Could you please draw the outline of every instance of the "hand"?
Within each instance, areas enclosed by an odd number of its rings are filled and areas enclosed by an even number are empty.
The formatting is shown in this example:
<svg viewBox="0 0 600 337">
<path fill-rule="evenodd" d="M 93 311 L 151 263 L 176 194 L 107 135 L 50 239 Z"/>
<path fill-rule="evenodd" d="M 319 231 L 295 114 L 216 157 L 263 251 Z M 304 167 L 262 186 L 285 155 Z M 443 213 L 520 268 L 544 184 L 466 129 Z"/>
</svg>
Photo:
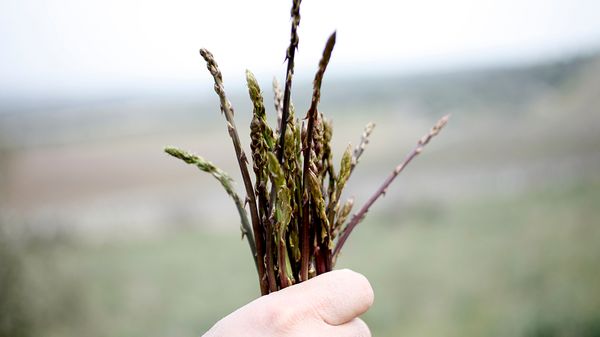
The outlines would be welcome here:
<svg viewBox="0 0 600 337">
<path fill-rule="evenodd" d="M 373 291 L 367 279 L 362 275 L 350 270 L 339 270 L 322 274 L 307 281 L 259 298 L 235 311 L 221 320 L 206 333 L 203 337 L 264 336 L 279 336 L 283 337 L 300 336 L 316 337 L 321 336 L 371 336 L 369 329 L 365 323 L 358 317 L 369 309 L 373 302 L 374 296 Z"/>
</svg>

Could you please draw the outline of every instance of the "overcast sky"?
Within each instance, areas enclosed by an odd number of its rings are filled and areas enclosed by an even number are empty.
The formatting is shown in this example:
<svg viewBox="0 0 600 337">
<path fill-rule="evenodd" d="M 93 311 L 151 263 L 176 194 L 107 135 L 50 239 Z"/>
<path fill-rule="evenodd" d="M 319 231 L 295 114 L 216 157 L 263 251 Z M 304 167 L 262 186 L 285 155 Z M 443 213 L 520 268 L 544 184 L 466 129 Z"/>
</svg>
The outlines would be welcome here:
<svg viewBox="0 0 600 337">
<path fill-rule="evenodd" d="M 283 76 L 285 51 L 289 38 L 291 0 L 217 0 L 205 1 L 177 0 L 165 1 L 143 0 L 0 0 L 0 89 L 5 92 L 45 93 L 135 88 L 142 89 L 171 88 L 209 80 L 197 49 L 205 47 L 214 52 L 228 82 L 241 83 L 246 68 L 253 70 L 261 77 Z M 600 45 L 600 0 L 424 0 L 402 1 L 372 0 L 303 0 L 297 75 L 311 78 L 324 44 L 331 31 L 338 29 L 338 39 L 330 69 L 333 76 L 342 74 L 387 73 L 406 73 L 501 63 L 528 62 L 593 50 Z"/>
</svg>

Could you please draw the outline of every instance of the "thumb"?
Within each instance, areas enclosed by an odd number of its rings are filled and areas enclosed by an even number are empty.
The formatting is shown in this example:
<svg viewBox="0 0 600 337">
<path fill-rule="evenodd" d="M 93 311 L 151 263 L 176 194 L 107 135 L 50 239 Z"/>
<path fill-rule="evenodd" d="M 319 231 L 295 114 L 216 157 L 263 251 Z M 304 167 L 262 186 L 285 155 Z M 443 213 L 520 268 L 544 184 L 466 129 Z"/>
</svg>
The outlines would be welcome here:
<svg viewBox="0 0 600 337">
<path fill-rule="evenodd" d="M 373 303 L 374 299 L 374 294 L 371 285 L 365 276 L 350 270 L 346 269 L 329 272 L 322 274 L 307 281 L 281 290 L 271 295 L 278 297 L 285 297 L 286 303 L 292 303 L 297 309 L 315 313 L 321 320 L 330 325 L 340 325 L 349 322 L 367 311 Z"/>
</svg>

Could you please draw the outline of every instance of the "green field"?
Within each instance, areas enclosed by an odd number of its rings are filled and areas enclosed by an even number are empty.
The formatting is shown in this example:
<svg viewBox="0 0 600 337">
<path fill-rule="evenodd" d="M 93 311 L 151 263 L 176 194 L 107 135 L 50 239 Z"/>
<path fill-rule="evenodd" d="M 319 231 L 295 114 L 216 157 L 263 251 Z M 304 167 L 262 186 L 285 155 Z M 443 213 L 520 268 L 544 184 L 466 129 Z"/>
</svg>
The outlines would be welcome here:
<svg viewBox="0 0 600 337">
<path fill-rule="evenodd" d="M 450 203 L 441 208 L 418 204 L 401 210 L 400 224 L 374 217 L 363 223 L 349 244 L 338 264 L 364 273 L 371 281 L 376 295 L 375 306 L 363 317 L 377 336 L 600 336 L 600 227 L 597 220 L 600 216 L 600 181 L 583 181 L 578 183 L 532 190 L 515 197 L 494 197 Z M 240 241 L 237 232 L 191 231 L 174 233 L 157 239 L 118 242 L 102 245 L 83 245 L 59 238 L 52 242 L 30 242 L 18 259 L 22 269 L 21 280 L 6 296 L 16 297 L 17 309 L 4 306 L 3 319 L 23 324 L 24 336 L 197 336 L 221 317 L 257 296 L 258 290 L 256 277 L 246 244 Z"/>
</svg>

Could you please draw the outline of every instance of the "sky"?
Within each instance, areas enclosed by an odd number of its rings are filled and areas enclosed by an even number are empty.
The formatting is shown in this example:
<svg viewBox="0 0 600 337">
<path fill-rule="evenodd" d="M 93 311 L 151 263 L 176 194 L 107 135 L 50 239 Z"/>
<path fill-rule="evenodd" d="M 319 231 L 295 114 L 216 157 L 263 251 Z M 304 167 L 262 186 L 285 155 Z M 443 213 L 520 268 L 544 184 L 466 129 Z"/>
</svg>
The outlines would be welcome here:
<svg viewBox="0 0 600 337">
<path fill-rule="evenodd" d="M 82 92 L 108 92 L 114 90 L 168 91 L 210 79 L 197 50 L 202 46 L 212 51 L 220 65 L 226 81 L 238 86 L 243 82 L 245 69 L 252 69 L 261 80 L 277 75 L 282 81 L 285 71 L 284 58 L 289 39 L 291 1 L 273 0 L 214 0 L 208 1 L 174 0 L 168 1 L 146 0 L 0 0 L 0 90 L 6 93 L 47 95 Z M 296 76 L 307 79 L 312 78 L 327 36 L 337 29 L 337 43 L 329 70 L 331 76 L 370 74 L 403 74 L 498 64 L 532 62 L 593 51 L 600 46 L 600 0 L 452 0 L 389 1 L 385 0 L 304 0 L 301 9 L 300 38 Z"/>
</svg>

